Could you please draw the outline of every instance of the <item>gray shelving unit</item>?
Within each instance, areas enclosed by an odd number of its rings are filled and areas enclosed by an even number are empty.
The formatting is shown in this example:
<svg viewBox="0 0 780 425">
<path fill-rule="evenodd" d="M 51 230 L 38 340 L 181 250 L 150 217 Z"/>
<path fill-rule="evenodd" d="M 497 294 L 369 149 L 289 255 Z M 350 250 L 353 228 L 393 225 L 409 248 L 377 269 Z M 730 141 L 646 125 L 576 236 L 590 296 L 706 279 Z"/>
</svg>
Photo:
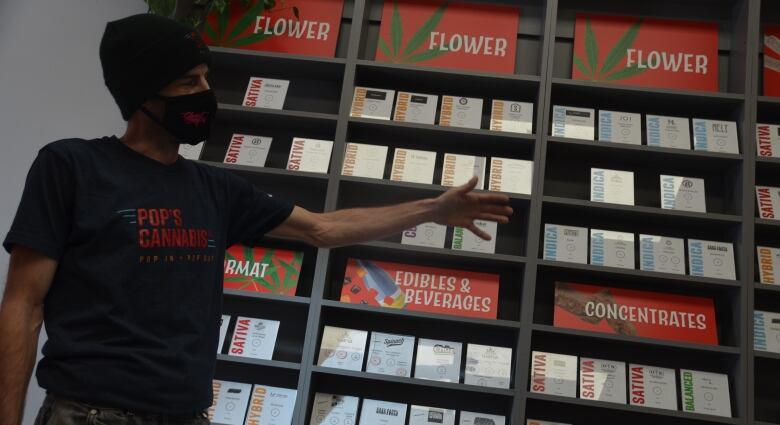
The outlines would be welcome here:
<svg viewBox="0 0 780 425">
<path fill-rule="evenodd" d="M 282 321 L 273 361 L 255 361 L 218 354 L 216 378 L 298 388 L 294 425 L 308 424 L 314 392 L 325 392 L 506 415 L 510 424 L 524 424 L 526 417 L 577 424 L 780 424 L 780 355 L 752 351 L 752 310 L 780 311 L 780 288 L 757 283 L 755 244 L 780 245 L 780 222 L 756 219 L 754 189 L 756 184 L 780 186 L 780 159 L 755 159 L 755 122 L 780 123 L 780 100 L 761 96 L 761 37 L 763 24 L 780 23 L 780 3 L 767 0 L 513 0 L 483 1 L 520 6 L 516 73 L 503 75 L 390 64 L 374 62 L 383 0 L 346 0 L 335 59 L 214 48 L 213 83 L 220 102 L 218 120 L 201 159 L 239 174 L 265 190 L 314 211 L 382 204 L 439 195 L 446 189 L 436 185 L 390 182 L 388 161 L 384 180 L 340 176 L 345 143 L 350 141 L 451 152 L 534 160 L 533 195 L 511 195 L 516 214 L 511 223 L 500 227 L 496 255 L 404 246 L 399 237 L 336 249 L 319 249 L 297 243 L 269 240 L 266 245 L 304 251 L 303 269 L 296 297 L 224 291 L 225 314 L 270 318 Z M 579 12 L 700 20 L 719 23 L 719 92 L 713 93 L 609 85 L 570 79 L 575 14 Z M 529 393 L 530 350 L 540 350 L 670 367 L 706 370 L 729 374 L 733 417 L 726 418 Z M 323 326 L 340 326 L 514 347 L 512 388 L 505 390 L 329 369 L 315 366 Z M 557 279 L 714 298 L 721 345 L 710 346 L 562 329 L 553 326 L 553 284 Z M 545 222 L 734 242 L 738 280 L 712 279 L 541 260 L 541 228 Z M 347 258 L 356 257 L 500 274 L 498 320 L 489 320 L 375 308 L 338 302 Z M 741 153 L 736 155 L 601 143 L 548 136 L 553 104 L 738 121 Z M 352 91 L 358 85 L 431 93 L 520 100 L 535 103 L 534 134 L 527 135 L 350 118 Z M 588 200 L 588 170 L 592 165 L 635 171 L 637 206 L 598 205 Z M 706 179 L 708 214 L 660 210 L 658 174 L 696 175 Z M 283 170 L 293 136 L 335 140 L 329 174 L 324 175 Z M 232 132 L 273 136 L 274 140 L 265 169 L 221 164 Z M 250 75 L 292 80 L 284 110 L 251 109 L 239 106 Z M 489 111 L 486 107 L 482 128 L 488 128 Z M 440 155 L 434 182 L 442 173 Z"/>
</svg>

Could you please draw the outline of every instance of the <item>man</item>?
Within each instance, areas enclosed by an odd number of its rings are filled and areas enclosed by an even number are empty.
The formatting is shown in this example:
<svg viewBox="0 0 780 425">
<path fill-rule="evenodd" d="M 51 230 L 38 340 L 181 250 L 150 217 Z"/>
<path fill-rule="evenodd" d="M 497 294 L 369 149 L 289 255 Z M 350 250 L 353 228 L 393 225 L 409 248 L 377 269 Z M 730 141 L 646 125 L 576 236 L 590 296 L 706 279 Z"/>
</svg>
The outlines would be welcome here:
<svg viewBox="0 0 780 425">
<path fill-rule="evenodd" d="M 124 136 L 89 140 L 61 140 L 42 148 L 30 170 L 16 217 L 3 245 L 11 254 L 7 285 L 0 312 L 0 424 L 16 425 L 20 422 L 24 398 L 36 354 L 38 335 L 44 319 L 49 337 L 37 370 L 38 383 L 49 393 L 38 415 L 39 424 L 110 423 L 208 423 L 202 414 L 211 402 L 211 389 L 221 308 L 222 268 L 225 248 L 235 243 L 255 244 L 265 235 L 299 240 L 320 247 L 335 247 L 387 236 L 426 221 L 465 227 L 484 238 L 489 237 L 472 224 L 476 218 L 506 223 L 512 212 L 505 195 L 471 193 L 477 179 L 434 198 L 379 208 L 350 209 L 318 214 L 271 197 L 227 171 L 183 159 L 177 155 L 179 143 L 196 143 L 206 137 L 217 106 L 208 82 L 209 50 L 189 27 L 152 15 L 136 15 L 107 24 L 100 50 L 105 81 L 128 124 Z"/>
</svg>

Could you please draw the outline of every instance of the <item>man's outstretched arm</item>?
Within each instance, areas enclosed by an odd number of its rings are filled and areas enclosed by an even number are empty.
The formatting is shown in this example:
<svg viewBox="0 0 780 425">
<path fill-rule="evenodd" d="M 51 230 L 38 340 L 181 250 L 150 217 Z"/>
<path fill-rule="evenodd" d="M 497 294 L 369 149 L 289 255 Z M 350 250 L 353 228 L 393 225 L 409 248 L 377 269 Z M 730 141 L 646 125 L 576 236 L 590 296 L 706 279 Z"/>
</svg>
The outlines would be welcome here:
<svg viewBox="0 0 780 425">
<path fill-rule="evenodd" d="M 0 389 L 0 425 L 16 425 L 21 422 L 25 396 L 36 357 L 39 334 L 43 321 L 43 303 L 56 271 L 58 262 L 37 252 L 17 244 L 11 254 L 8 278 L 0 310 Z"/>
<path fill-rule="evenodd" d="M 507 223 L 513 211 L 509 205 L 509 196 L 494 193 L 472 192 L 478 180 L 473 177 L 467 184 L 451 189 L 437 197 L 382 207 L 345 209 L 324 213 L 313 213 L 297 206 L 288 219 L 275 229 L 269 233 L 270 236 L 301 240 L 319 247 L 338 247 L 378 239 L 395 234 L 424 222 L 435 222 L 443 225 L 465 227 L 483 239 L 489 239 L 489 235 L 482 231 L 474 224 L 474 220 L 489 220 L 502 224 Z"/>
</svg>

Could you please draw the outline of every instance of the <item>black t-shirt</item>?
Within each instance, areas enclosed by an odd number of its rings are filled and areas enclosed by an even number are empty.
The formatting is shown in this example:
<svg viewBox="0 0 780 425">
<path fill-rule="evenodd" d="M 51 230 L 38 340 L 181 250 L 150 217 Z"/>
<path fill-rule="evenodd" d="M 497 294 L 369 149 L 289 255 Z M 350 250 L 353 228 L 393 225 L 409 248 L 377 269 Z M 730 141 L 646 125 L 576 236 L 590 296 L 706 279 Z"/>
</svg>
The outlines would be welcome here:
<svg viewBox="0 0 780 425">
<path fill-rule="evenodd" d="M 215 363 L 222 298 L 222 269 L 226 247 L 239 242 L 252 245 L 289 216 L 294 206 L 271 197 L 230 172 L 180 158 L 173 165 L 165 165 L 132 150 L 113 136 L 89 141 L 73 139 L 54 142 L 41 149 L 30 170 L 16 217 L 3 245 L 10 252 L 14 245 L 26 246 L 60 262 L 44 304 L 44 321 L 48 336 L 37 371 L 38 385 L 62 397 L 132 410 L 178 415 L 198 412 L 208 408 L 212 400 L 211 384 Z"/>
</svg>

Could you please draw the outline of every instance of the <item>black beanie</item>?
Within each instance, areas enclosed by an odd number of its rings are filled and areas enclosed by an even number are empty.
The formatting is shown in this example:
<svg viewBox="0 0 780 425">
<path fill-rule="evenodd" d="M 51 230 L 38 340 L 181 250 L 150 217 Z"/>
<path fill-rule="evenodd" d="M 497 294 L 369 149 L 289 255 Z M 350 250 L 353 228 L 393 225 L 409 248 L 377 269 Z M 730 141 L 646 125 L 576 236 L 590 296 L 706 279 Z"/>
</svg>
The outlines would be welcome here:
<svg viewBox="0 0 780 425">
<path fill-rule="evenodd" d="M 100 57 L 105 83 L 120 108 L 123 117 L 126 121 L 141 105 L 164 87 L 201 63 L 210 65 L 211 61 L 209 50 L 196 31 L 191 27 L 167 18 L 150 14 L 138 14 L 107 23 L 100 45 Z"/>
</svg>

